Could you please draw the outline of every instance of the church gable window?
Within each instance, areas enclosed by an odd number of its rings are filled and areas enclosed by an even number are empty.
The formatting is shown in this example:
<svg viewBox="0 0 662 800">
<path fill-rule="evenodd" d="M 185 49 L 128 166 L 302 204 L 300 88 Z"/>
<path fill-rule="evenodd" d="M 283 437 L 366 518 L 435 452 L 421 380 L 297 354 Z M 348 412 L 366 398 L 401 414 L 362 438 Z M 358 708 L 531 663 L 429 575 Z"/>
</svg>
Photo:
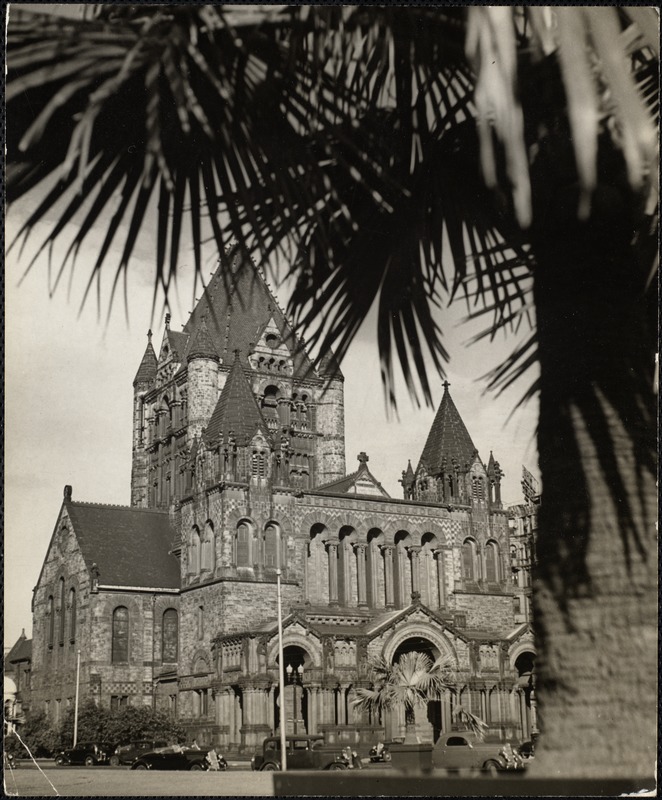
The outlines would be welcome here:
<svg viewBox="0 0 662 800">
<path fill-rule="evenodd" d="M 119 606 L 113 611 L 112 624 L 112 646 L 111 659 L 112 663 L 128 663 L 129 657 L 128 649 L 129 639 L 129 613 L 127 608 L 123 606 Z"/>
<path fill-rule="evenodd" d="M 476 581 L 475 558 L 475 542 L 470 539 L 466 539 L 463 544 L 461 553 L 462 563 L 462 578 L 466 581 Z"/>
<path fill-rule="evenodd" d="M 277 529 L 272 525 L 268 525 L 265 530 L 264 541 L 264 567 L 276 568 L 278 565 L 278 543 L 279 539 Z"/>
<path fill-rule="evenodd" d="M 489 541 L 485 548 L 485 572 L 486 580 L 491 583 L 496 583 L 499 579 L 499 552 L 497 543 L 493 541 Z"/>
<path fill-rule="evenodd" d="M 164 612 L 162 620 L 162 663 L 173 663 L 177 662 L 178 656 L 178 613 L 176 609 L 170 608 Z"/>
<path fill-rule="evenodd" d="M 69 634 L 70 641 L 71 643 L 75 642 L 76 636 L 76 629 L 77 621 L 76 617 L 77 613 L 76 602 L 76 590 L 72 587 L 69 592 L 69 607 L 70 611 Z"/>
<path fill-rule="evenodd" d="M 208 521 L 205 526 L 204 534 L 201 545 L 201 571 L 213 571 L 214 567 L 214 546 L 215 540 L 214 535 L 214 531 L 212 523 Z"/>
<path fill-rule="evenodd" d="M 52 595 L 48 597 L 47 606 L 46 621 L 48 632 L 48 647 L 52 649 L 54 641 L 54 601 Z"/>
<path fill-rule="evenodd" d="M 248 567 L 252 566 L 251 553 L 251 532 L 247 523 L 243 522 L 238 525 L 235 537 L 235 564 L 239 567 Z"/>
<path fill-rule="evenodd" d="M 267 424 L 271 428 L 277 427 L 280 423 L 279 410 L 279 400 L 281 396 L 280 390 L 277 386 L 271 385 L 265 388 L 261 403 L 261 408 L 263 416 Z"/>
<path fill-rule="evenodd" d="M 200 570 L 200 534 L 197 526 L 193 526 L 190 534 L 188 552 L 188 574 L 198 574 Z"/>
<path fill-rule="evenodd" d="M 63 646 L 65 637 L 66 615 L 66 591 L 64 578 L 60 578 L 59 584 L 60 590 L 60 597 L 59 601 L 60 605 L 59 620 L 59 644 Z"/>
</svg>

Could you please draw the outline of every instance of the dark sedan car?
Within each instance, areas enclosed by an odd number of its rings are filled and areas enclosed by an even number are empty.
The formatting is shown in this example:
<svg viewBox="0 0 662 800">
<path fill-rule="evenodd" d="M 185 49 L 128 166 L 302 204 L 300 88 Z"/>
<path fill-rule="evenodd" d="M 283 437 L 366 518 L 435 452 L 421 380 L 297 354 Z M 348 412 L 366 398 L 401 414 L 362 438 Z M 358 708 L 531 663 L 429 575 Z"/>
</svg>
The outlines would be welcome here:
<svg viewBox="0 0 662 800">
<path fill-rule="evenodd" d="M 121 764 L 131 764 L 134 760 L 143 755 L 156 749 L 166 747 L 167 741 L 142 740 L 123 744 L 117 746 L 110 758 L 110 766 L 117 766 Z"/>
<path fill-rule="evenodd" d="M 159 748 L 148 753 L 142 755 L 133 762 L 131 766 L 132 770 L 144 769 L 155 770 L 210 770 L 210 759 L 208 755 L 210 748 L 195 748 L 175 745 L 169 747 Z M 218 756 L 218 769 L 223 770 L 227 769 L 227 764 L 223 756 Z"/>
<path fill-rule="evenodd" d="M 54 760 L 56 765 L 61 766 L 69 764 L 91 766 L 108 763 L 109 755 L 113 749 L 112 745 L 106 743 L 90 742 L 76 744 L 76 747 L 63 750 L 57 753 Z"/>
</svg>

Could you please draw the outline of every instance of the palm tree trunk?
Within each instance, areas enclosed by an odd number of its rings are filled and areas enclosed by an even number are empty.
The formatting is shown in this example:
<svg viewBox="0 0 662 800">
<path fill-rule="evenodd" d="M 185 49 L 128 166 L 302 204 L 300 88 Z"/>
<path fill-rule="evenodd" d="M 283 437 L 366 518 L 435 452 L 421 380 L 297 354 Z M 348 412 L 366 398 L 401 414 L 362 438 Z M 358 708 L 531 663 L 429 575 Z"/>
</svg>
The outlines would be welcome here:
<svg viewBox="0 0 662 800">
<path fill-rule="evenodd" d="M 563 182 L 563 158 L 553 157 L 539 166 L 537 208 L 535 293 L 541 374 L 538 443 L 543 488 L 534 578 L 535 631 L 538 637 L 538 708 L 542 739 L 530 772 L 536 775 L 650 777 L 655 770 L 657 707 L 657 605 L 655 439 L 656 400 L 653 388 L 655 341 L 655 298 L 646 292 L 646 271 L 636 260 L 630 237 L 637 226 L 635 197 L 613 171 L 598 189 L 591 218 L 585 225 L 576 221 L 577 186 Z"/>
</svg>

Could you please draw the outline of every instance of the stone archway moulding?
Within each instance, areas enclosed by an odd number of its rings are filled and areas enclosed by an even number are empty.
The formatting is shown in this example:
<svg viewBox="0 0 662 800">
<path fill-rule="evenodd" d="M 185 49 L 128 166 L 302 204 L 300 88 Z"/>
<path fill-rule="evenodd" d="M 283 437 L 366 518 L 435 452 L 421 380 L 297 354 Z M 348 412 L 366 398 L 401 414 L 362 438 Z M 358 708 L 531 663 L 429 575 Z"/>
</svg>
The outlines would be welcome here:
<svg viewBox="0 0 662 800">
<path fill-rule="evenodd" d="M 320 644 L 310 637 L 297 633 L 288 633 L 287 628 L 283 633 L 283 648 L 290 646 L 297 646 L 304 650 L 310 657 L 314 668 L 321 668 L 321 648 Z M 268 646 L 267 655 L 268 668 L 275 668 L 278 654 L 278 638 L 276 634 L 272 641 Z"/>
<path fill-rule="evenodd" d="M 537 655 L 537 651 L 532 641 L 524 641 L 514 646 L 514 647 L 509 653 L 509 659 L 512 669 L 515 669 L 515 663 L 520 656 L 525 653 L 531 653 L 535 656 Z"/>
<path fill-rule="evenodd" d="M 439 650 L 440 655 L 450 655 L 457 666 L 458 660 L 457 655 L 454 648 L 445 635 L 421 623 L 410 623 L 395 632 L 387 642 L 383 649 L 383 656 L 390 664 L 398 647 L 410 638 L 417 637 L 425 638 Z"/>
</svg>

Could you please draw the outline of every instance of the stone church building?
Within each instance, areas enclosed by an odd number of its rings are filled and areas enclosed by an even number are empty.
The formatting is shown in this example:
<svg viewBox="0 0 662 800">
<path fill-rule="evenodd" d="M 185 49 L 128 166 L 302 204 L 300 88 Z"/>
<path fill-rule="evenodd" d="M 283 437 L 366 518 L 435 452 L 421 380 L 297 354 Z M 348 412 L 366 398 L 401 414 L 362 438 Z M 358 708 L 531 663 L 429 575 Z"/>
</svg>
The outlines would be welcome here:
<svg viewBox="0 0 662 800">
<path fill-rule="evenodd" d="M 352 702 L 357 687 L 369 685 L 369 660 L 381 656 L 392 662 L 408 651 L 451 656 L 456 665 L 459 702 L 481 716 L 495 733 L 526 737 L 518 704 L 519 666 L 534 649 L 529 625 L 515 623 L 508 520 L 500 498 L 501 472 L 492 455 L 483 463 L 445 383 L 439 408 L 419 458 L 402 473 L 403 498 L 391 498 L 370 470 L 368 455 L 359 453 L 355 471 L 346 474 L 342 372 L 331 353 L 315 369 L 259 271 L 235 258 L 231 272 L 219 267 L 180 333 L 171 329 L 169 314 L 157 353 L 151 335 L 133 383 L 133 450 L 130 506 L 119 507 L 79 501 L 68 485 L 33 598 L 32 708 L 43 708 L 55 724 L 74 698 L 77 653 L 81 652 L 80 693 L 110 707 L 148 704 L 177 716 L 197 741 L 215 743 L 227 750 L 252 749 L 284 722 L 288 732 L 326 733 L 327 737 L 364 744 L 404 735 L 404 715 L 394 711 L 378 719 L 356 711 Z M 453 695 L 417 711 L 419 737 L 431 741 L 453 724 Z M 284 699 L 279 696 L 276 569 L 282 569 L 284 657 L 288 683 Z"/>
</svg>

